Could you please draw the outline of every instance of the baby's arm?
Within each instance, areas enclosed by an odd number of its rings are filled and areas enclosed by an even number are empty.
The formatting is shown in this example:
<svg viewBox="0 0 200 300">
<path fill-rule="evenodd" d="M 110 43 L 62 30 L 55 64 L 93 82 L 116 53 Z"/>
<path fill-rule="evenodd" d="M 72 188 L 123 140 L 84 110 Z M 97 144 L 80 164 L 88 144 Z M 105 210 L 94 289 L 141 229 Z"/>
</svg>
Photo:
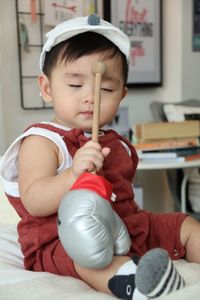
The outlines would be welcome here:
<svg viewBox="0 0 200 300">
<path fill-rule="evenodd" d="M 19 178 L 19 188 L 22 201 L 29 213 L 35 216 L 42 217 L 57 213 L 59 205 L 64 194 L 68 191 L 79 175 L 87 171 L 92 171 L 95 167 L 98 171 L 102 166 L 105 155 L 109 152 L 109 148 L 102 149 L 99 144 L 91 141 L 87 143 L 81 148 L 77 152 L 74 158 L 72 167 L 69 168 L 58 174 L 56 169 L 60 166 L 59 155 L 59 149 L 53 142 L 46 138 L 34 135 L 24 139 L 19 152 L 18 170 Z"/>
</svg>

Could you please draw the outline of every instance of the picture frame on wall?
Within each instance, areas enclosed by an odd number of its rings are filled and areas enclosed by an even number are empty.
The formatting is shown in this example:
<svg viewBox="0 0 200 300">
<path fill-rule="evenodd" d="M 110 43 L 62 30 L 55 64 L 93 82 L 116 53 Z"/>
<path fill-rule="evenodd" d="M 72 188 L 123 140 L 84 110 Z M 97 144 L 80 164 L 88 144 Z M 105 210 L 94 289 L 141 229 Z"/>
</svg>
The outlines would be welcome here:
<svg viewBox="0 0 200 300">
<path fill-rule="evenodd" d="M 127 85 L 131 87 L 138 87 L 143 86 L 150 87 L 162 85 L 162 0 L 110 0 L 110 20 L 112 24 L 118 27 L 129 37 L 131 44 L 131 51 L 129 65 L 129 73 Z"/>
<path fill-rule="evenodd" d="M 192 43 L 192 47 L 193 51 L 200 51 L 200 0 L 193 0 L 193 28 Z"/>
</svg>

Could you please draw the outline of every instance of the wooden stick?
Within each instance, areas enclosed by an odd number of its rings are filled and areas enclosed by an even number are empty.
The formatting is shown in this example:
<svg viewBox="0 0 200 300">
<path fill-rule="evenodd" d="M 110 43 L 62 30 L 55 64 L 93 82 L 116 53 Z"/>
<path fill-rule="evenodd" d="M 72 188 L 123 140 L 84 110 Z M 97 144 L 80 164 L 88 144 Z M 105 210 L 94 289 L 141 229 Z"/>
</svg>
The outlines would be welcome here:
<svg viewBox="0 0 200 300">
<path fill-rule="evenodd" d="M 92 71 L 95 76 L 95 82 L 94 101 L 93 117 L 92 130 L 92 140 L 96 142 L 98 142 L 99 128 L 100 109 L 101 95 L 101 86 L 102 76 L 105 71 L 105 65 L 103 62 L 99 61 L 98 61 L 93 65 L 92 70 Z"/>
</svg>

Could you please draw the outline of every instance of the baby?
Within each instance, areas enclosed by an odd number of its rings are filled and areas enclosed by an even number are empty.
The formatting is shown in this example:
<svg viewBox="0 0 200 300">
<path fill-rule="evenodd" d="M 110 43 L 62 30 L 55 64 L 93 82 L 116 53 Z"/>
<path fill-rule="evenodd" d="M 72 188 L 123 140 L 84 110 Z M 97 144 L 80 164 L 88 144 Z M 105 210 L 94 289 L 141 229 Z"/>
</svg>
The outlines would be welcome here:
<svg viewBox="0 0 200 300">
<path fill-rule="evenodd" d="M 97 290 L 125 299 L 146 299 L 146 297 L 156 297 L 180 288 L 184 286 L 184 282 L 175 269 L 170 259 L 184 258 L 192 262 L 200 262 L 200 224 L 184 213 L 167 213 L 155 214 L 139 208 L 134 200 L 132 185 L 138 162 L 136 151 L 128 140 L 114 131 L 103 129 L 105 125 L 110 123 L 116 115 L 121 102 L 127 94 L 126 82 L 128 73 L 128 65 L 130 50 L 130 43 L 128 37 L 113 25 L 95 16 L 75 18 L 58 25 L 48 33 L 40 58 L 41 75 L 37 78 L 43 100 L 53 105 L 53 120 L 32 125 L 14 141 L 3 157 L 0 172 L 8 199 L 22 219 L 18 225 L 19 240 L 24 256 L 24 265 L 26 269 L 39 272 L 44 271 L 81 279 Z M 95 171 L 112 185 L 112 192 L 115 196 L 115 201 L 96 201 L 101 209 L 95 211 L 103 227 L 107 220 L 111 229 L 115 234 L 107 249 L 114 249 L 110 260 L 107 264 L 99 255 L 102 243 L 97 231 L 95 235 L 96 262 L 100 262 L 100 268 L 91 267 L 79 264 L 68 252 L 58 234 L 58 211 L 62 200 L 68 193 L 72 186 L 83 173 Z M 94 101 L 94 75 L 91 68 L 97 61 L 101 61 L 106 65 L 106 70 L 102 77 L 99 142 L 92 141 L 91 136 Z M 122 231 L 127 243 L 122 243 L 119 248 L 115 248 Z M 85 255 L 91 243 L 81 245 L 81 255 Z M 76 243 L 69 231 L 64 238 Z M 101 216 L 108 213 L 109 219 L 102 220 Z M 142 257 L 137 268 L 138 257 Z M 82 227 L 79 234 L 85 233 Z M 112 218 L 114 226 L 110 225 Z M 95 226 L 91 226 L 91 233 Z M 81 205 L 77 209 L 82 210 Z"/>
</svg>

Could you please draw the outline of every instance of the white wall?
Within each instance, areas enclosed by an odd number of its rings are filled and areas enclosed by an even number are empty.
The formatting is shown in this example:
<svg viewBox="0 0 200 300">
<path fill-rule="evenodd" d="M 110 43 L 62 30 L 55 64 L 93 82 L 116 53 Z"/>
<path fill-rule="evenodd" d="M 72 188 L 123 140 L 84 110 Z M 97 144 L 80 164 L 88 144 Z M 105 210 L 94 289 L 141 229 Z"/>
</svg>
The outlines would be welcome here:
<svg viewBox="0 0 200 300">
<path fill-rule="evenodd" d="M 0 154 L 3 153 L 4 150 L 6 145 L 5 144 L 4 126 L 3 117 L 2 97 L 2 84 L 3 80 L 2 78 L 3 72 L 0 72 Z M 1 44 L 2 36 L 2 25 L 0 22 L 0 69 L 1 71 L 3 67 L 2 50 L 2 42 Z M 0 2 L 0 20 L 2 17 L 2 2 Z"/>
<path fill-rule="evenodd" d="M 21 109 L 20 104 L 19 74 L 17 39 L 16 19 L 15 8 L 15 0 L 1 0 L 0 2 L 2 7 L 1 10 L 1 16 L 0 23 L 2 26 L 2 36 L 1 40 L 3 67 L 0 71 L 2 75 L 2 109 L 4 117 L 5 141 L 6 148 L 12 141 L 20 133 L 29 125 L 34 122 L 40 121 L 44 119 L 51 119 L 52 111 L 25 111 Z"/>
<path fill-rule="evenodd" d="M 200 51 L 196 52 L 192 51 L 192 4 L 191 2 L 187 0 L 183 0 L 184 3 L 183 8 L 183 20 L 184 20 L 183 24 L 182 31 L 184 35 L 184 39 L 182 41 L 182 50 L 183 54 L 182 61 L 182 95 L 186 98 L 195 98 L 200 99 Z"/>
<path fill-rule="evenodd" d="M 187 98 L 195 97 L 200 99 L 200 95 L 199 91 L 200 87 L 199 81 L 200 75 L 200 52 L 196 53 L 191 51 L 191 28 L 192 16 L 191 11 L 192 1 L 184 0 L 163 0 L 163 86 L 156 88 L 130 89 L 128 95 L 123 104 L 129 106 L 130 124 L 150 121 L 153 119 L 148 105 L 154 100 L 177 102 Z M 20 133 L 29 125 L 34 122 L 51 119 L 52 115 L 52 111 L 25 111 L 21 109 L 20 104 L 19 78 L 16 29 L 15 10 L 15 0 L 0 0 L 0 27 L 2 31 L 0 38 L 0 54 L 2 58 L 3 66 L 0 70 L 0 146 L 0 155 L 4 151 L 13 140 Z M 156 210 L 161 210 L 163 206 L 163 201 L 166 202 L 170 196 L 166 189 L 166 179 L 164 173 L 156 173 L 145 172 L 142 177 L 142 183 L 145 189 L 145 201 L 147 206 L 155 207 Z M 153 180 L 156 184 L 157 189 L 152 189 Z"/>
<path fill-rule="evenodd" d="M 5 149 L 6 145 L 5 144 L 4 126 L 3 117 L 2 102 L 2 95 L 1 97 L 2 91 L 2 87 L 0 83 L 0 155 L 2 154 Z M 0 69 L 1 67 L 1 62 L 0 64 Z M 1 83 L 1 79 L 0 81 Z"/>
</svg>

